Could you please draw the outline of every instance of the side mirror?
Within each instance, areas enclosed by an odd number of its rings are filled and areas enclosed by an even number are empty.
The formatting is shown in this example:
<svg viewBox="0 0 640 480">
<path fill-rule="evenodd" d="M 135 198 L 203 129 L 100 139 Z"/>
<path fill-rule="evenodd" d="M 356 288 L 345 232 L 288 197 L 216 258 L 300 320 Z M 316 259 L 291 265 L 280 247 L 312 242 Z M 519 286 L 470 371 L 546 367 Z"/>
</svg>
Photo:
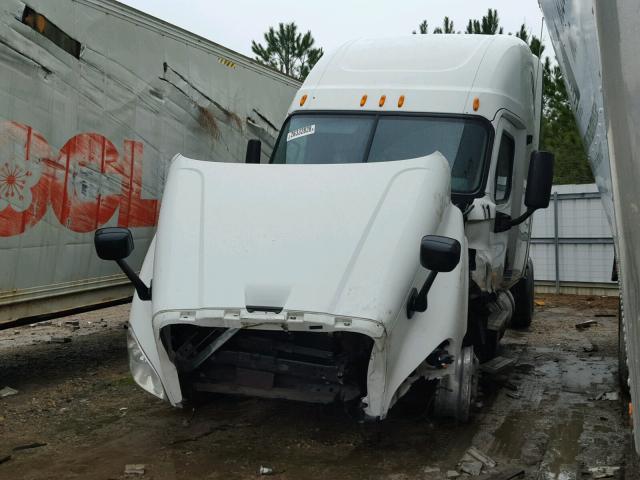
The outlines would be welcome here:
<svg viewBox="0 0 640 480">
<path fill-rule="evenodd" d="M 250 163 L 259 164 L 261 157 L 261 141 L 256 139 L 252 139 L 248 141 L 245 159 L 245 163 L 249 164 Z"/>
<path fill-rule="evenodd" d="M 103 228 L 96 231 L 94 237 L 94 244 L 98 257 L 104 260 L 121 260 L 129 256 L 134 248 L 133 238 L 129 229 L 123 228 L 112 227 L 110 228 Z"/>
<path fill-rule="evenodd" d="M 547 208 L 549 204 L 551 195 L 551 190 L 553 179 L 554 155 L 549 152 L 536 152 L 532 153 L 529 165 L 525 198 L 525 204 L 528 209 L 534 210 Z"/>
<path fill-rule="evenodd" d="M 151 300 L 151 291 L 130 266 L 123 260 L 130 255 L 134 248 L 134 244 L 133 237 L 130 230 L 126 228 L 114 227 L 109 227 L 96 230 L 94 237 L 94 244 L 98 257 L 104 260 L 112 260 L 116 262 L 123 272 L 133 284 L 138 295 L 141 300 Z"/>
<path fill-rule="evenodd" d="M 447 237 L 430 235 L 423 237 L 421 242 L 420 257 L 421 265 L 426 269 L 437 272 L 450 272 L 456 267 L 460 260 L 461 248 L 460 244 L 457 240 Z"/>
<path fill-rule="evenodd" d="M 551 190 L 553 179 L 554 155 L 549 152 L 542 152 L 534 151 L 530 160 L 527 181 L 527 185 L 524 202 L 527 209 L 524 213 L 515 219 L 511 219 L 511 217 L 502 213 L 498 212 L 496 216 L 494 228 L 495 233 L 503 232 L 508 230 L 514 226 L 519 225 L 532 215 L 538 209 L 547 208 L 550 202 Z"/>
<path fill-rule="evenodd" d="M 420 249 L 420 260 L 422 267 L 431 270 L 419 292 L 416 288 L 412 288 L 407 304 L 407 317 L 410 319 L 416 311 L 423 312 L 427 310 L 427 295 L 438 273 L 443 272 L 450 272 L 457 266 L 460 260 L 461 248 L 459 241 L 448 237 L 429 235 L 422 238 Z"/>
</svg>

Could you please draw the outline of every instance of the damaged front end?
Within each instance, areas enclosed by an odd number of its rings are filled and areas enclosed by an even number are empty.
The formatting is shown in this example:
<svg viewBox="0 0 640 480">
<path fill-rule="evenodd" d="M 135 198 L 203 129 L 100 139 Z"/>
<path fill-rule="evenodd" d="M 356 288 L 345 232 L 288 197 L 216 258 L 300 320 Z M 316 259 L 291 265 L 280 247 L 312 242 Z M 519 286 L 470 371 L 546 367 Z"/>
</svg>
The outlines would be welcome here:
<svg viewBox="0 0 640 480">
<path fill-rule="evenodd" d="M 366 394 L 367 370 L 373 344 L 373 339 L 360 333 L 346 332 L 265 331 L 253 329 L 203 327 L 194 325 L 178 324 L 164 326 L 160 333 L 164 346 L 175 365 L 186 396 L 196 392 L 209 392 L 284 399 L 316 403 L 351 402 L 357 401 Z"/>
</svg>

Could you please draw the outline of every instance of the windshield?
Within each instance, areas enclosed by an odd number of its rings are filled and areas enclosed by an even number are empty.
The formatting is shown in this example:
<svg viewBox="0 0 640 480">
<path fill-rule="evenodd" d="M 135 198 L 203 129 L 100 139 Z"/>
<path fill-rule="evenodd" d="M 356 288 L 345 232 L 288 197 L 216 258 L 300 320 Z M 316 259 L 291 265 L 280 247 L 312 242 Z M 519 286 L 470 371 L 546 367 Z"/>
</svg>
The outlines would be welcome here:
<svg viewBox="0 0 640 480">
<path fill-rule="evenodd" d="M 476 191 L 480 186 L 489 135 L 487 127 L 478 119 L 429 116 L 322 114 L 298 114 L 290 117 L 285 124 L 270 163 L 285 164 L 328 164 L 374 162 L 404 160 L 429 155 L 437 151 L 443 154 L 449 163 L 452 171 L 452 192 L 467 193 Z"/>
</svg>

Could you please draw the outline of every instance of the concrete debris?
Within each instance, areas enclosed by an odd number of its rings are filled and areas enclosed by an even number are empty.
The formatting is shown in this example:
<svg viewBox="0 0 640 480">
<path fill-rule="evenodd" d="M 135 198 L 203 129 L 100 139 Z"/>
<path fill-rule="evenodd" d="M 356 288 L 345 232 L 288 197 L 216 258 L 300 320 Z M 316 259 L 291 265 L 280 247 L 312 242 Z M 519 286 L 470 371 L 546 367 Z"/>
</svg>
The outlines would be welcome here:
<svg viewBox="0 0 640 480">
<path fill-rule="evenodd" d="M 124 474 L 127 475 L 144 475 L 146 466 L 145 464 L 126 464 L 125 467 Z"/>
<path fill-rule="evenodd" d="M 480 366 L 481 371 L 492 375 L 496 374 L 513 365 L 516 361 L 516 359 L 498 356 L 489 361 L 484 363 Z"/>
<path fill-rule="evenodd" d="M 602 466 L 598 467 L 592 467 L 588 469 L 588 473 L 591 474 L 592 478 L 597 479 L 607 478 L 612 477 L 619 471 L 621 467 L 617 466 Z"/>
<path fill-rule="evenodd" d="M 619 399 L 619 395 L 617 391 L 613 391 L 609 392 L 604 392 L 600 394 L 595 397 L 595 400 L 603 400 L 616 401 Z"/>
<path fill-rule="evenodd" d="M 33 443 L 21 445 L 17 446 L 13 448 L 13 451 L 19 451 L 37 448 L 42 447 L 47 445 L 47 443 L 37 442 L 33 442 Z"/>
<path fill-rule="evenodd" d="M 273 475 L 273 469 L 270 467 L 264 466 L 260 466 L 259 471 L 258 473 L 261 475 Z"/>
<path fill-rule="evenodd" d="M 448 470 L 446 473 L 446 475 L 447 479 L 451 479 L 456 478 L 460 476 L 460 474 L 458 471 L 454 470 Z"/>
<path fill-rule="evenodd" d="M 51 336 L 49 342 L 50 343 L 67 343 L 71 342 L 71 337 Z"/>
<path fill-rule="evenodd" d="M 483 463 L 479 461 L 476 460 L 472 461 L 464 461 L 460 463 L 459 467 L 461 471 L 470 475 L 474 476 L 478 476 L 481 472 L 483 467 Z"/>
<path fill-rule="evenodd" d="M 493 468 L 498 464 L 494 460 L 475 447 L 471 446 L 466 452 L 466 454 L 474 459 L 479 461 L 488 468 Z M 465 460 L 464 456 L 462 460 Z"/>
<path fill-rule="evenodd" d="M 10 387 L 7 386 L 1 389 L 0 390 L 0 398 L 4 398 L 6 397 L 15 395 L 19 393 L 18 390 L 14 389 Z"/>
<path fill-rule="evenodd" d="M 436 467 L 430 467 L 428 466 L 423 468 L 423 473 L 427 474 L 436 473 L 440 473 L 440 468 Z"/>
<path fill-rule="evenodd" d="M 517 467 L 507 466 L 497 470 L 497 471 L 486 474 L 480 477 L 478 480 L 511 480 L 515 478 L 519 477 L 525 474 L 525 470 L 521 467 Z"/>
<path fill-rule="evenodd" d="M 589 320 L 575 324 L 575 328 L 579 330 L 583 330 L 597 324 L 598 322 L 594 320 Z"/>
</svg>

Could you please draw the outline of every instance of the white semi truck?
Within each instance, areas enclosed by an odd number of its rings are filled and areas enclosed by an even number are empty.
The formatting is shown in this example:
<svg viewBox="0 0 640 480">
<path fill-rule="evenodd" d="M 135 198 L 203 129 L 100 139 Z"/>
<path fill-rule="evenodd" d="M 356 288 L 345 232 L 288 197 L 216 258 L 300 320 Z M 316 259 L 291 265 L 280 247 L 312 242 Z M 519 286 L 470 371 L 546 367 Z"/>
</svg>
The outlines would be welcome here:
<svg viewBox="0 0 640 480">
<path fill-rule="evenodd" d="M 357 406 L 367 419 L 381 419 L 418 378 L 435 383 L 435 413 L 466 420 L 474 397 L 478 362 L 493 357 L 505 327 L 530 325 L 533 307 L 533 271 L 528 255 L 531 213 L 548 205 L 552 179 L 553 155 L 538 151 L 542 84 L 540 63 L 521 40 L 508 36 L 438 35 L 352 41 L 318 62 L 295 97 L 268 164 L 259 164 L 260 143 L 249 141 L 245 164 L 213 163 L 176 156 L 169 171 L 156 232 L 139 276 L 124 261 L 135 245 L 126 227 L 97 230 L 94 243 L 100 258 L 117 261 L 137 287 L 130 316 L 129 352 L 132 374 L 142 388 L 178 407 L 198 391 L 231 393 L 319 402 L 343 401 Z"/>
</svg>

